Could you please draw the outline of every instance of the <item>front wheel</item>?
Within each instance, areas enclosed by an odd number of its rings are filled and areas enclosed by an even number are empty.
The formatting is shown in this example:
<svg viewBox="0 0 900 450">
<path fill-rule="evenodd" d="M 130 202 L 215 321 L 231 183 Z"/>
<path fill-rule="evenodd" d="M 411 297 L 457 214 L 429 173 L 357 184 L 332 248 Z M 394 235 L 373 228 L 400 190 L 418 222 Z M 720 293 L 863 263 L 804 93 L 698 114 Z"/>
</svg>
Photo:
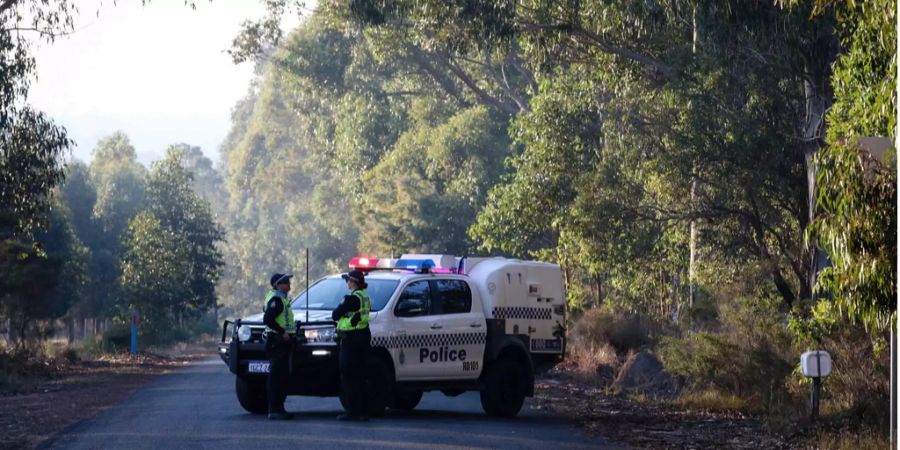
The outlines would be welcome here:
<svg viewBox="0 0 900 450">
<path fill-rule="evenodd" d="M 267 393 L 264 381 L 249 380 L 238 376 L 235 379 L 235 388 L 238 400 L 242 407 L 247 411 L 254 414 L 266 414 L 268 410 Z"/>
<path fill-rule="evenodd" d="M 523 405 L 526 394 L 526 379 L 525 372 L 521 366 L 512 360 L 499 360 L 489 367 L 484 379 L 485 385 L 480 394 L 480 399 L 484 410 L 489 416 L 510 418 L 516 416 Z"/>
</svg>

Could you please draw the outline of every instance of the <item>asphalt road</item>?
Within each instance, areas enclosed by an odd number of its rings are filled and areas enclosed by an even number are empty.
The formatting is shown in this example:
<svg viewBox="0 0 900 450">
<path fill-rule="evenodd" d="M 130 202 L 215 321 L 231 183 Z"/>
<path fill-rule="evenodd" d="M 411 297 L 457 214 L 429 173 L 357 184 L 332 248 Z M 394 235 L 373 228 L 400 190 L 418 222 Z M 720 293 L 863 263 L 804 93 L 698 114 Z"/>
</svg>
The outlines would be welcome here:
<svg viewBox="0 0 900 450">
<path fill-rule="evenodd" d="M 337 398 L 289 397 L 285 407 L 296 415 L 293 421 L 269 421 L 262 416 L 248 414 L 240 406 L 235 396 L 233 376 L 217 357 L 211 357 L 154 380 L 126 400 L 94 418 L 77 424 L 65 430 L 43 447 L 57 449 L 199 449 L 326 448 L 330 450 L 353 448 L 437 449 L 512 448 L 548 450 L 558 448 L 611 448 L 606 442 L 583 433 L 570 424 L 545 411 L 533 409 L 528 401 L 516 419 L 492 419 L 483 414 L 477 393 L 466 393 L 452 399 L 438 392 L 426 393 L 418 407 L 410 413 L 389 412 L 384 416 L 365 423 L 344 423 L 334 419 L 342 410 Z"/>
</svg>

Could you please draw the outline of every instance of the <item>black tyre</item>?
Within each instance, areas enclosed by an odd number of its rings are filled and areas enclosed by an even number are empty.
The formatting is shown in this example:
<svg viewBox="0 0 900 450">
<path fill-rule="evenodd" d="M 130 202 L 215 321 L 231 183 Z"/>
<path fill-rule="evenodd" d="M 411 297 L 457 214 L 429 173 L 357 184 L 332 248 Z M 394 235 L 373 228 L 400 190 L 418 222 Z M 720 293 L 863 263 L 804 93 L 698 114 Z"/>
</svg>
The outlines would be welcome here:
<svg viewBox="0 0 900 450">
<path fill-rule="evenodd" d="M 265 380 L 248 380 L 241 377 L 235 377 L 235 388 L 238 400 L 242 407 L 247 411 L 254 414 L 266 414 L 268 411 L 267 392 L 266 394 Z"/>
<path fill-rule="evenodd" d="M 485 412 L 490 416 L 497 417 L 515 417 L 522 407 L 526 394 L 526 387 L 527 379 L 525 370 L 516 362 L 509 360 L 498 360 L 490 366 L 484 378 L 485 386 L 480 395 L 481 403 Z"/>
<path fill-rule="evenodd" d="M 403 391 L 401 392 L 395 392 L 389 404 L 390 408 L 398 410 L 411 411 L 419 404 L 423 395 L 423 391 Z"/>
<path fill-rule="evenodd" d="M 388 402 L 392 395 L 394 377 L 388 365 L 378 357 L 373 357 L 368 360 L 366 378 L 367 409 L 370 417 L 378 417 L 383 416 L 388 405 Z M 349 401 L 342 390 L 340 394 L 340 401 L 343 408 L 348 411 Z"/>
</svg>

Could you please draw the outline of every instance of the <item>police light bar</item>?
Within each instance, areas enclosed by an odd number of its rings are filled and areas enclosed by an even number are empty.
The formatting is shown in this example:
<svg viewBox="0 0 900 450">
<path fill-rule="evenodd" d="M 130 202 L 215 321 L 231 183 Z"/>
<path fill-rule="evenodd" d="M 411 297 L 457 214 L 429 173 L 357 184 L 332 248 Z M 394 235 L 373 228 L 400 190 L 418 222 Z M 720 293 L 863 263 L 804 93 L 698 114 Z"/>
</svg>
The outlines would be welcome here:
<svg viewBox="0 0 900 450">
<path fill-rule="evenodd" d="M 350 269 L 356 269 L 364 271 L 370 271 L 382 269 L 407 270 L 419 273 L 439 273 L 450 274 L 461 273 L 464 266 L 461 259 L 451 255 L 415 254 L 404 254 L 400 259 L 384 258 L 370 258 L 361 256 L 352 258 L 349 263 Z"/>
<path fill-rule="evenodd" d="M 434 262 L 429 259 L 407 259 L 401 258 L 395 263 L 394 268 L 401 270 L 412 270 L 418 273 L 426 273 L 435 267 Z"/>
<path fill-rule="evenodd" d="M 378 266 L 377 265 L 379 260 L 376 258 L 359 257 L 355 257 L 350 260 L 349 265 L 349 269 L 369 270 Z"/>
<path fill-rule="evenodd" d="M 413 270 L 420 273 L 425 273 L 429 272 L 433 273 L 452 274 L 459 273 L 461 259 L 452 255 L 432 254 L 403 254 L 394 267 L 401 270 Z"/>
<path fill-rule="evenodd" d="M 429 260 L 433 263 L 432 267 L 448 269 L 451 268 L 456 268 L 457 263 L 457 259 L 454 255 L 434 254 L 405 254 L 401 256 L 401 260 Z"/>
</svg>

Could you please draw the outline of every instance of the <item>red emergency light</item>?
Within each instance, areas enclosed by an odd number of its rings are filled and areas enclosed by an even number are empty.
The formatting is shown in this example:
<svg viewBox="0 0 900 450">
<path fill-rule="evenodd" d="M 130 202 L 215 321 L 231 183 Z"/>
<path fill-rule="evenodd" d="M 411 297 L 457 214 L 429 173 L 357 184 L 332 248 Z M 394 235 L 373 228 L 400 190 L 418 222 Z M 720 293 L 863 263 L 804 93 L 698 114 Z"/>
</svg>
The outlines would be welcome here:
<svg viewBox="0 0 900 450">
<path fill-rule="evenodd" d="M 369 270 L 376 268 L 378 262 L 378 258 L 355 257 L 350 260 L 349 265 L 350 269 Z"/>
</svg>

